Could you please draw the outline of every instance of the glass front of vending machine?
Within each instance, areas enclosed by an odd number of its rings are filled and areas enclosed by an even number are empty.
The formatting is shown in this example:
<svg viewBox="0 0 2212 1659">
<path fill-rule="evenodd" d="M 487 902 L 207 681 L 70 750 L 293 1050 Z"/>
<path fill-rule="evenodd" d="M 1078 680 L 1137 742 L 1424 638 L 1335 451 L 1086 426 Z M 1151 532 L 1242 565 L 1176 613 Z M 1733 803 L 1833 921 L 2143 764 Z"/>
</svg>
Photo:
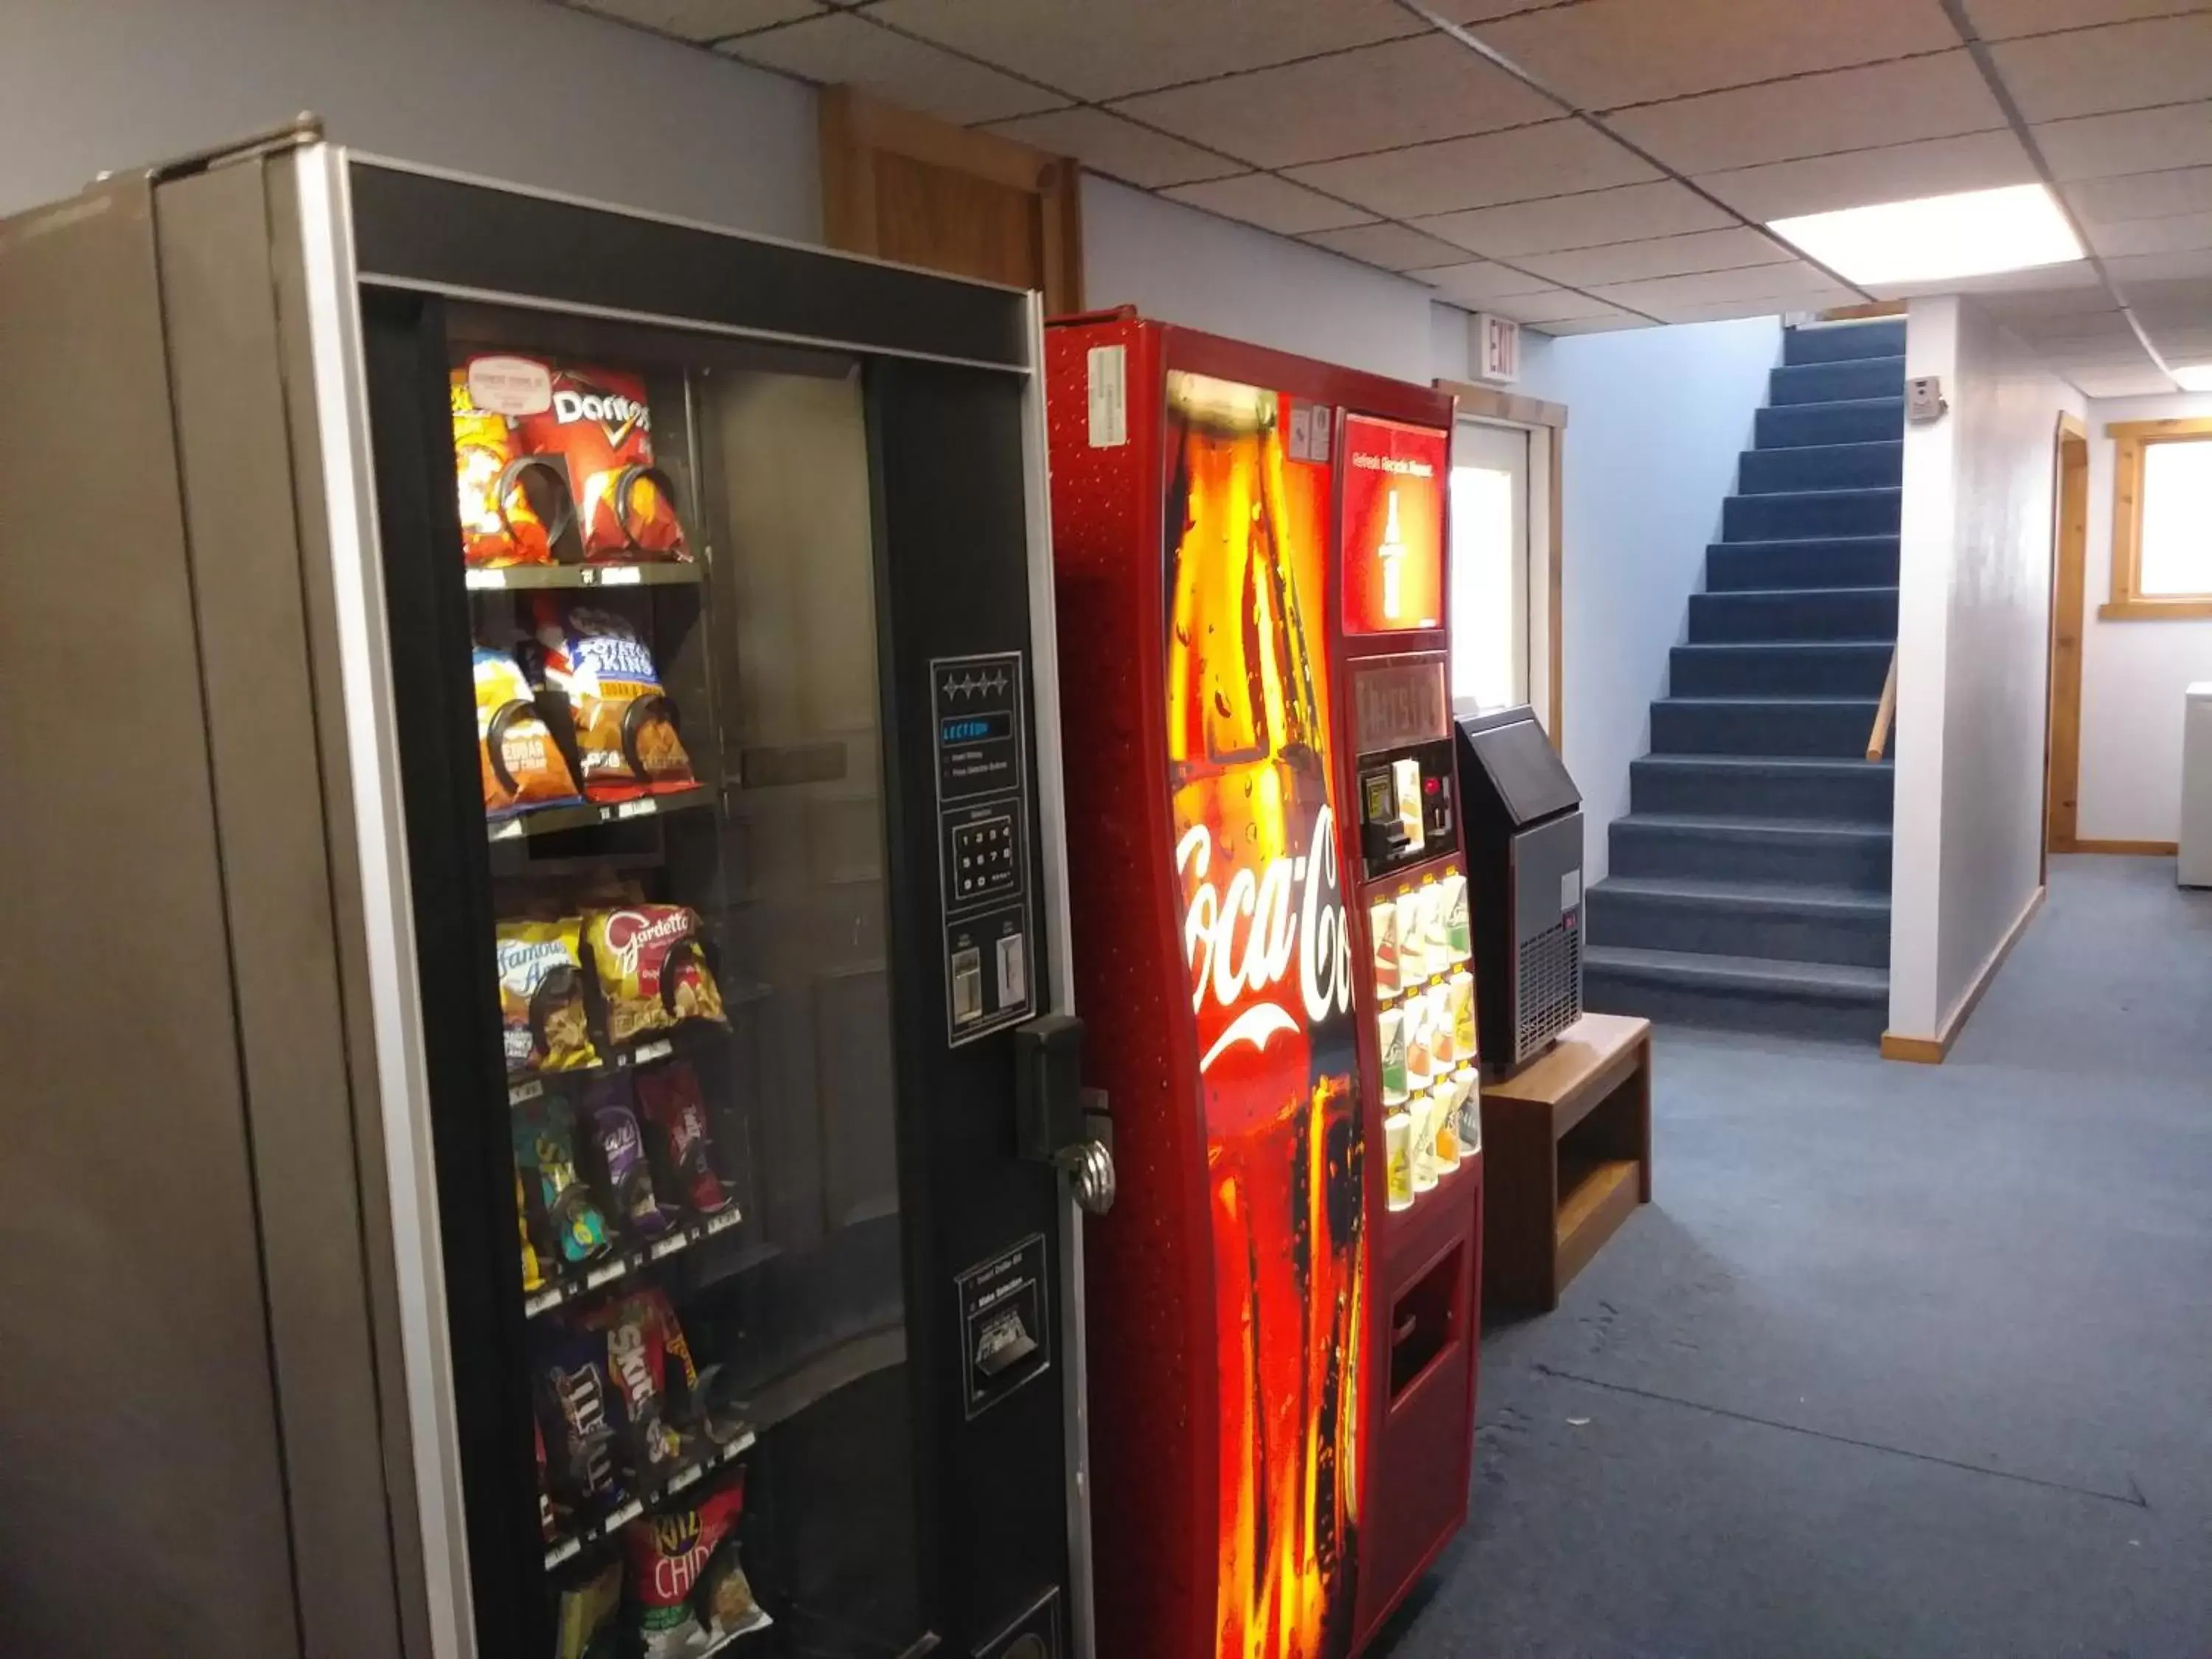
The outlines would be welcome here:
<svg viewBox="0 0 2212 1659">
<path fill-rule="evenodd" d="M 1047 830 L 1058 809 L 1048 663 L 1032 649 L 1036 323 L 1027 296 L 358 161 L 351 165 L 367 398 L 411 891 L 461 1499 L 477 1653 L 586 1656 L 1060 1655 L 1079 1651 L 1080 1541 L 1070 1504 L 1081 1455 L 1062 1177 L 1039 1145 L 1030 1067 L 1071 1036 L 1057 1021 Z"/>
</svg>

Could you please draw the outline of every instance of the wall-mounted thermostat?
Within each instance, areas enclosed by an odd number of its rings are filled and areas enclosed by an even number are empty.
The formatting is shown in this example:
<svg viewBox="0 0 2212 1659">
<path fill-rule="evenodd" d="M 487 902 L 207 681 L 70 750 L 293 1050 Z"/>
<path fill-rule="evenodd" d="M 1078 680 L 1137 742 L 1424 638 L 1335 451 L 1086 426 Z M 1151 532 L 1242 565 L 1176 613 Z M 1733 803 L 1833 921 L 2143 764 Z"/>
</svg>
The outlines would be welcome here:
<svg viewBox="0 0 2212 1659">
<path fill-rule="evenodd" d="M 1907 384 L 1906 419 L 1912 422 L 1925 422 L 1936 421 L 1947 412 L 1948 406 L 1942 393 L 1941 380 L 1938 375 L 1911 379 Z"/>
</svg>

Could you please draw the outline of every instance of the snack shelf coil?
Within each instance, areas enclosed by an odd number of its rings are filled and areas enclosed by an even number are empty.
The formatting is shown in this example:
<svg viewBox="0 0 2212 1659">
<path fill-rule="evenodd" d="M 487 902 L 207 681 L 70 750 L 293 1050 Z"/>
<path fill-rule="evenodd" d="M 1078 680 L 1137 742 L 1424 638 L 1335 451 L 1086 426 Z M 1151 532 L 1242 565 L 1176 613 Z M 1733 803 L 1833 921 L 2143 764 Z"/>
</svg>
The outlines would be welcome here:
<svg viewBox="0 0 2212 1659">
<path fill-rule="evenodd" d="M 465 568 L 464 586 L 472 592 L 550 589 L 589 590 L 620 587 L 701 584 L 703 566 L 696 561 L 665 561 L 628 563 L 524 565 Z"/>
<path fill-rule="evenodd" d="M 546 1547 L 544 1565 L 549 1571 L 575 1558 L 586 1547 L 619 1531 L 621 1528 L 664 1501 L 692 1488 L 710 1474 L 730 1464 L 755 1445 L 757 1436 L 749 1428 L 728 1443 L 714 1449 L 676 1472 L 663 1484 L 633 1498 Z"/>
<path fill-rule="evenodd" d="M 549 807 L 489 822 L 487 829 L 489 841 L 498 842 L 580 828 L 657 816 L 711 805 L 714 793 L 702 785 L 684 789 L 613 802 L 586 802 L 574 805 Z"/>
<path fill-rule="evenodd" d="M 525 1316 L 533 1318 L 593 1291 L 623 1280 L 644 1267 L 679 1254 L 692 1244 L 737 1227 L 743 1218 L 734 1200 L 726 1208 L 651 1241 L 627 1248 L 580 1274 L 556 1281 L 526 1297 Z"/>
</svg>

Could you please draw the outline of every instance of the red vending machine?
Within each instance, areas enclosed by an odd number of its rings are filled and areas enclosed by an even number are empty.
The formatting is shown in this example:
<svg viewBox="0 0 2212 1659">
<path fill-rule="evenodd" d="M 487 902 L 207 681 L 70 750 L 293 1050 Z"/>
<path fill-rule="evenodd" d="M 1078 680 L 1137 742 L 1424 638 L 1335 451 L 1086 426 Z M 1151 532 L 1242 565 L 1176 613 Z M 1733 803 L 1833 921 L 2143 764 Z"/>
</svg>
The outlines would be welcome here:
<svg viewBox="0 0 2212 1659">
<path fill-rule="evenodd" d="M 1089 1082 L 1106 1091 L 1121 1178 L 1118 1206 L 1088 1237 L 1092 1443 L 1117 1449 L 1094 1470 L 1100 1652 L 1158 1659 L 1335 1659 L 1360 1649 L 1465 1517 L 1473 1450 L 1481 1173 L 1467 902 L 1450 744 L 1444 611 L 1450 398 L 1433 391 L 1114 313 L 1069 319 L 1048 330 L 1047 365 L 1073 913 Z"/>
</svg>

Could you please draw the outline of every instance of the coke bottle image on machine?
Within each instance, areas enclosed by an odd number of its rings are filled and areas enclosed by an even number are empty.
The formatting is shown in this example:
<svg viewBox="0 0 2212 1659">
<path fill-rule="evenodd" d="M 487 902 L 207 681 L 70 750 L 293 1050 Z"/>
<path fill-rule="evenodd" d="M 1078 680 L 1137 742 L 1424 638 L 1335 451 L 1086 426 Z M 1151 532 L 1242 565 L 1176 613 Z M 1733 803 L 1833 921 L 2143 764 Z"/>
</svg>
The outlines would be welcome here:
<svg viewBox="0 0 2212 1659">
<path fill-rule="evenodd" d="M 1357 1553 L 1356 1431 L 1359 1383 L 1363 1144 L 1353 1091 L 1351 975 L 1322 699 L 1304 609 L 1321 591 L 1322 549 L 1289 498 L 1276 394 L 1199 375 L 1167 375 L 1168 741 L 1176 854 L 1207 1139 L 1220 1386 L 1219 1653 L 1257 1656 L 1346 1651 Z"/>
<path fill-rule="evenodd" d="M 1070 901 L 1085 1084 L 1104 1094 L 1120 1178 L 1115 1209 L 1086 1234 L 1085 1280 L 1098 1653 L 1154 1659 L 1348 1659 L 1368 1644 L 1465 1516 L 1472 1453 L 1480 1164 L 1443 1141 L 1437 1082 L 1425 1084 L 1419 1132 L 1385 1103 L 1411 1097 L 1404 1065 L 1388 1072 L 1379 1040 L 1444 1000 L 1449 956 L 1416 937 L 1419 974 L 1377 976 L 1369 913 L 1442 890 L 1462 862 L 1449 782 L 1436 768 L 1434 690 L 1445 683 L 1443 507 L 1453 403 L 1445 393 L 1146 320 L 1126 310 L 1066 319 L 1047 330 L 1048 407 Z M 1401 1210 L 1387 1201 L 1391 1126 L 1434 1180 Z"/>
</svg>

